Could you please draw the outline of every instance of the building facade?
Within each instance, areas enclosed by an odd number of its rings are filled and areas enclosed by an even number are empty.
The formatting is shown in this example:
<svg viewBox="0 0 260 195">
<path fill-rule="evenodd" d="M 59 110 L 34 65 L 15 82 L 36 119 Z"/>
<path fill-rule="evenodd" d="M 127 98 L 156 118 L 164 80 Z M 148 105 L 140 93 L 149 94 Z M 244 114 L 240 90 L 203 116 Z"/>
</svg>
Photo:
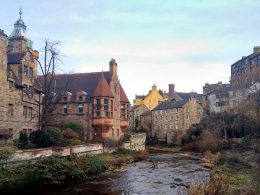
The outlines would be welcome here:
<svg viewBox="0 0 260 195">
<path fill-rule="evenodd" d="M 129 113 L 129 127 L 130 131 L 134 131 L 141 127 L 141 115 L 145 112 L 150 110 L 144 105 L 142 104 L 140 105 L 136 105 L 131 107 L 131 109 Z"/>
<path fill-rule="evenodd" d="M 20 130 L 30 133 L 32 131 L 38 130 L 39 126 L 39 105 L 41 90 L 37 80 L 37 59 L 39 54 L 38 51 L 32 49 L 32 41 L 28 39 L 26 26 L 22 18 L 22 14 L 20 11 L 20 18 L 15 22 L 13 31 L 9 37 L 5 34 L 3 30 L 0 30 L 0 139 L 3 143 L 13 139 L 18 139 Z"/>
<path fill-rule="evenodd" d="M 117 72 L 118 65 L 113 58 L 109 63 L 109 71 L 88 73 L 64 74 L 58 74 L 54 75 L 52 89 L 56 95 L 53 101 L 54 106 L 48 115 L 48 119 L 49 125 L 55 126 L 59 126 L 66 122 L 71 120 L 78 121 L 84 126 L 85 132 L 85 139 L 88 140 L 98 139 L 105 140 L 113 140 L 117 141 L 123 138 L 125 132 L 128 128 L 129 123 L 128 119 L 129 111 L 129 101 L 120 83 Z M 42 82 L 43 80 L 42 75 L 37 78 Z"/>
<path fill-rule="evenodd" d="M 243 88 L 247 88 L 249 87 L 256 82 L 259 82 L 260 78 L 260 46 L 258 46 L 253 48 L 253 53 L 247 56 L 243 57 L 239 60 L 233 64 L 231 66 L 231 78 L 230 83 L 232 87 L 237 89 Z"/>
<path fill-rule="evenodd" d="M 152 88 L 147 95 L 136 95 L 136 97 L 134 101 L 134 106 L 143 105 L 144 105 L 150 110 L 151 110 L 156 107 L 159 103 L 164 101 L 164 99 L 161 93 L 157 90 L 157 86 L 155 85 L 153 85 Z"/>
<path fill-rule="evenodd" d="M 154 109 L 152 111 L 152 133 L 151 131 L 152 136 L 158 140 L 163 141 L 167 141 L 167 143 L 174 143 L 178 144 L 182 135 L 189 129 L 191 125 L 199 123 L 201 119 L 203 114 L 203 110 L 202 105 L 198 100 L 193 94 L 187 94 L 188 98 L 176 101 L 168 101 L 163 103 L 159 105 Z"/>
</svg>

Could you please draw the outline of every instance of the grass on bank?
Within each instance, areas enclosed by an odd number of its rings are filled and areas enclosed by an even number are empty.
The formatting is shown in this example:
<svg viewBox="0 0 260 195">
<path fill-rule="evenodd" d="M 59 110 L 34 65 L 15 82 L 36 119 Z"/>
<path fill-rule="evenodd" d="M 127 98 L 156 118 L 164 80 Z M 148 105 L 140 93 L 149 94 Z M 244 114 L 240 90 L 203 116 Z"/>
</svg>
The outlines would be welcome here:
<svg viewBox="0 0 260 195">
<path fill-rule="evenodd" d="M 31 161 L 8 166 L 5 168 L 0 169 L 0 190 L 4 190 L 11 191 L 9 190 L 27 189 L 40 184 L 44 185 L 51 184 L 62 183 L 73 180 L 84 179 L 90 175 L 100 173 L 105 171 L 109 169 L 114 166 L 119 165 L 123 163 L 128 163 L 146 158 L 146 152 L 140 152 L 121 149 L 111 154 L 90 155 L 80 156 L 82 157 L 75 156 L 71 156 L 67 158 L 63 158 L 53 157 L 43 158 L 36 161 Z"/>
</svg>

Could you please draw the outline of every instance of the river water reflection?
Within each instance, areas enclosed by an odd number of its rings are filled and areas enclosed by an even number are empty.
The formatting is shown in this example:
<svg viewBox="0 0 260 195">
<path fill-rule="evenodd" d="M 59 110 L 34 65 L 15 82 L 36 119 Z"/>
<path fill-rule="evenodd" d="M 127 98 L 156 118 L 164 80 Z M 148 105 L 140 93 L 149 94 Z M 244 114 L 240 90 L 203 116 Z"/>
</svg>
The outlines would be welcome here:
<svg viewBox="0 0 260 195">
<path fill-rule="evenodd" d="M 127 165 L 127 171 L 123 173 L 115 173 L 103 174 L 84 181 L 80 183 L 75 184 L 60 188 L 49 189 L 39 194 L 49 194 L 47 195 L 55 194 L 70 195 L 75 194 L 86 195 L 121 195 L 144 194 L 142 195 L 158 194 L 162 195 L 187 194 L 187 188 L 190 183 L 208 181 L 210 177 L 210 170 L 203 167 L 199 164 L 200 156 L 195 154 L 191 155 L 179 153 L 157 153 L 153 154 L 150 154 L 147 160 L 142 161 Z"/>
</svg>

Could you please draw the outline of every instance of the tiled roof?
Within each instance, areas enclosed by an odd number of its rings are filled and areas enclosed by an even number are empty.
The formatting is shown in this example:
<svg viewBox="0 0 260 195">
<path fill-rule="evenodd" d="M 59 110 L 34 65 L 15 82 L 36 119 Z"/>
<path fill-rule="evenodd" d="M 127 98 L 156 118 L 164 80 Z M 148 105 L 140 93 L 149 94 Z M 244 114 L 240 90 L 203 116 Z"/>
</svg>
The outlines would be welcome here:
<svg viewBox="0 0 260 195">
<path fill-rule="evenodd" d="M 95 97 L 114 97 L 107 82 L 103 73 L 101 73 L 100 77 L 94 92 L 92 96 Z"/>
<path fill-rule="evenodd" d="M 71 92 L 73 96 L 80 90 L 84 90 L 87 94 L 87 101 L 90 101 L 90 98 L 94 95 L 96 88 L 99 83 L 101 75 L 103 74 L 104 78 L 104 79 L 100 85 L 104 85 L 104 81 L 106 81 L 107 85 L 107 87 L 111 80 L 111 74 L 108 70 L 104 72 L 80 73 L 70 74 L 58 74 L 54 75 L 53 80 L 55 80 L 55 82 L 52 82 L 52 88 L 54 87 L 54 83 L 55 83 L 55 89 L 56 93 L 60 93 L 63 91 L 67 91 Z M 123 102 L 129 102 L 127 97 L 123 89 L 120 84 L 120 100 Z M 43 87 L 43 81 L 44 83 L 43 76 L 41 75 L 37 77 L 39 78 L 38 79 L 42 85 Z M 106 89 L 106 93 L 109 93 L 109 97 L 111 94 L 111 98 L 113 96 L 111 92 L 112 91 L 108 92 Z M 95 95 L 100 95 L 100 94 L 96 94 L 98 93 L 97 91 Z"/>
<path fill-rule="evenodd" d="M 129 103 L 129 101 L 120 83 L 120 101 L 124 103 Z"/>
<path fill-rule="evenodd" d="M 8 53 L 8 64 L 20 64 L 21 59 L 24 57 L 25 53 Z"/>
<path fill-rule="evenodd" d="M 160 104 L 155 108 L 152 110 L 162 110 L 166 109 L 179 108 L 183 107 L 189 100 L 190 99 L 182 99 L 184 100 L 174 101 L 169 102 L 165 102 L 161 104 Z"/>
</svg>

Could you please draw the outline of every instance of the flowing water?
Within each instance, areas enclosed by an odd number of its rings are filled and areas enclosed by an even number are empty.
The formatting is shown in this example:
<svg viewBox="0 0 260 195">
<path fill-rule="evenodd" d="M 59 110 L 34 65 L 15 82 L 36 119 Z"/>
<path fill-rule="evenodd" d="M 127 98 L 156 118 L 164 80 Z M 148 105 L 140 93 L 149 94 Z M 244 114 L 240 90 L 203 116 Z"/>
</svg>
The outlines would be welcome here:
<svg viewBox="0 0 260 195">
<path fill-rule="evenodd" d="M 50 195 L 54 194 L 71 195 L 78 194 L 83 195 L 129 195 L 136 194 L 149 195 L 155 194 L 162 195 L 187 194 L 187 189 L 190 184 L 194 182 L 205 182 L 209 181 L 210 175 L 210 170 L 201 166 L 199 162 L 201 156 L 193 154 L 191 155 L 180 153 L 156 153 L 154 154 L 150 154 L 148 159 L 142 161 L 127 165 L 126 166 L 127 171 L 122 173 L 110 173 L 102 174 L 76 184 L 71 184 L 67 186 L 57 187 L 44 190 L 40 194 L 46 194 Z"/>
</svg>

